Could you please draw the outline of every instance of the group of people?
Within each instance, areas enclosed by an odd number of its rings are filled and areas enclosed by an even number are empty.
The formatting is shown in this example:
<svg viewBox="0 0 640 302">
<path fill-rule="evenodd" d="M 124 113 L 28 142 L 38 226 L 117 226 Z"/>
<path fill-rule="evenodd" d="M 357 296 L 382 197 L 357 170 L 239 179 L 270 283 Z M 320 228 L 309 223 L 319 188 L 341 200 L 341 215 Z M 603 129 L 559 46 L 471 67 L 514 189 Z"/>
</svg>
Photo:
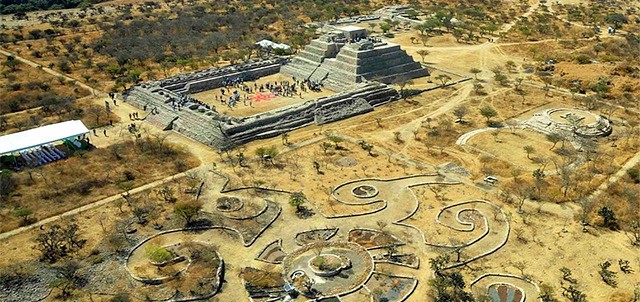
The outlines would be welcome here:
<svg viewBox="0 0 640 302">
<path fill-rule="evenodd" d="M 237 107 L 240 101 L 243 101 L 244 106 L 253 106 L 253 99 L 248 95 L 253 94 L 269 92 L 275 96 L 293 97 L 299 95 L 302 99 L 302 93 L 309 91 L 320 92 L 322 85 L 318 82 L 306 79 L 302 80 L 297 80 L 294 76 L 292 81 L 281 81 L 267 82 L 264 84 L 258 84 L 256 81 L 252 86 L 245 84 L 242 78 L 225 79 L 223 82 L 224 87 L 220 88 L 220 95 L 215 95 L 215 100 L 231 108 Z M 240 96 L 242 92 L 245 96 Z"/>
</svg>

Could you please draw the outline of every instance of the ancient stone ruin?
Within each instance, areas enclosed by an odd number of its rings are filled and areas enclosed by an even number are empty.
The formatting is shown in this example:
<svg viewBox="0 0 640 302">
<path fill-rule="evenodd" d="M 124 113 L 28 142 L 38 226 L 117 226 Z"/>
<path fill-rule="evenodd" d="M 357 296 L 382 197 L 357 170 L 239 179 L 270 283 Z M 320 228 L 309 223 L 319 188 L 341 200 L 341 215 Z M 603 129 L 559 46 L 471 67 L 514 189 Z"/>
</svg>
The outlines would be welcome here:
<svg viewBox="0 0 640 302">
<path fill-rule="evenodd" d="M 407 80 L 428 75 L 427 71 L 409 55 L 401 49 L 399 45 L 387 42 L 379 38 L 369 37 L 365 29 L 354 26 L 338 27 L 337 30 L 314 40 L 289 63 L 283 66 L 281 72 L 294 77 L 307 79 L 321 83 L 333 90 L 339 91 L 344 90 L 356 83 L 368 81 L 376 81 L 388 84 Z"/>
<path fill-rule="evenodd" d="M 133 87 L 123 93 L 125 100 L 147 112 L 143 119 L 165 130 L 174 130 L 198 141 L 220 150 L 226 150 L 254 140 L 274 137 L 286 132 L 313 124 L 320 125 L 373 111 L 375 107 L 399 98 L 397 91 L 383 83 L 391 83 L 428 75 L 426 71 L 397 45 L 367 36 L 366 30 L 351 25 L 339 32 L 324 36 L 314 41 L 291 61 L 281 58 L 244 63 L 220 68 L 214 68 L 141 84 Z M 227 79 L 240 78 L 247 82 L 279 72 L 301 79 L 307 79 L 339 93 L 333 95 L 303 102 L 246 117 L 233 117 L 218 113 L 215 108 L 188 95 L 222 87 Z"/>
</svg>

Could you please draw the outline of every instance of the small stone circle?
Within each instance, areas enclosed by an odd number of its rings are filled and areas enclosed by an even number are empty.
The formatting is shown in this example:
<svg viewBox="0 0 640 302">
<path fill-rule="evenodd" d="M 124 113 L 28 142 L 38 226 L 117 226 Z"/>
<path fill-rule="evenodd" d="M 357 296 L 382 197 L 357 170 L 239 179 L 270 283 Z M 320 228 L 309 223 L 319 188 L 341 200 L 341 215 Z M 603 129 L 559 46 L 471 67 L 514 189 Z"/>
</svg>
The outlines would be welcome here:
<svg viewBox="0 0 640 302">
<path fill-rule="evenodd" d="M 216 210 L 220 211 L 221 212 L 232 212 L 240 210 L 243 206 L 243 202 L 238 198 L 236 197 L 221 197 L 216 200 Z"/>
<path fill-rule="evenodd" d="M 351 192 L 355 197 L 362 198 L 369 198 L 377 196 L 379 192 L 377 188 L 376 187 L 372 185 L 364 184 L 365 185 L 360 185 L 353 188 Z"/>
<path fill-rule="evenodd" d="M 357 165 L 359 163 L 358 162 L 355 158 L 347 156 L 343 156 L 335 160 L 336 165 L 343 167 L 352 167 Z"/>
</svg>

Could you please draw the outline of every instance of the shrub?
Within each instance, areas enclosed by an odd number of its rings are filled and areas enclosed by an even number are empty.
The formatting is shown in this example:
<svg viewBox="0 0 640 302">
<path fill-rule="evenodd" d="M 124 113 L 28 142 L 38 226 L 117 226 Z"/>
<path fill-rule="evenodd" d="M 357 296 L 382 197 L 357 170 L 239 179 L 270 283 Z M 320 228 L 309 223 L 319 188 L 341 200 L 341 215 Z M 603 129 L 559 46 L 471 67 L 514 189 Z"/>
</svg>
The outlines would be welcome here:
<svg viewBox="0 0 640 302">
<path fill-rule="evenodd" d="M 111 302 L 130 302 L 131 300 L 128 293 L 118 293 L 109 300 Z"/>
<path fill-rule="evenodd" d="M 174 258 L 173 257 L 172 253 L 165 248 L 160 246 L 156 244 L 150 244 L 145 248 L 145 252 L 147 256 L 150 260 L 154 262 L 159 263 L 165 262 L 170 260 Z"/>
<path fill-rule="evenodd" d="M 124 177 L 126 181 L 131 181 L 135 180 L 135 176 L 132 171 L 127 170 L 123 172 Z"/>
<path fill-rule="evenodd" d="M 635 184 L 640 184 L 640 169 L 636 168 L 632 168 L 627 171 L 627 174 Z"/>
<path fill-rule="evenodd" d="M 591 63 L 591 59 L 588 55 L 584 54 L 580 54 L 575 57 L 575 61 L 579 64 L 589 64 Z"/>
</svg>

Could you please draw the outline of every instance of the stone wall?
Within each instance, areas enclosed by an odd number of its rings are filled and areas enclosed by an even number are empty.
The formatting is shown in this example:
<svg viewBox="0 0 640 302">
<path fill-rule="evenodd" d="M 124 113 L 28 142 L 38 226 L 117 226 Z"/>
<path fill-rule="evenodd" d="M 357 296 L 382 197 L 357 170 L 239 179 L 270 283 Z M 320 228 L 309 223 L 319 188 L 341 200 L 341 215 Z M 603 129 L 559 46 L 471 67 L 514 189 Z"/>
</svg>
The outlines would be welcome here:
<svg viewBox="0 0 640 302">
<path fill-rule="evenodd" d="M 165 130 L 171 129 L 200 142 L 220 150 L 226 150 L 255 140 L 273 137 L 303 127 L 314 124 L 324 124 L 372 111 L 376 107 L 397 99 L 398 95 L 396 90 L 382 83 L 372 82 L 351 85 L 351 89 L 330 96 L 295 104 L 252 116 L 240 118 L 225 116 L 197 100 L 183 94 L 183 92 L 211 87 L 215 88 L 223 77 L 257 75 L 264 73 L 273 73 L 275 66 L 280 66 L 281 61 L 269 62 L 238 65 L 181 76 L 135 86 L 123 93 L 125 100 L 133 105 L 146 110 L 146 115 L 144 119 Z M 176 109 L 179 103 L 181 109 Z"/>
<path fill-rule="evenodd" d="M 261 61 L 234 65 L 222 68 L 213 68 L 188 74 L 181 75 L 155 82 L 150 83 L 150 85 L 156 85 L 168 90 L 178 93 L 185 94 L 191 94 L 213 89 L 218 88 L 223 86 L 223 81 L 227 78 L 235 78 L 239 77 L 248 80 L 252 80 L 273 74 L 278 73 L 284 60 L 278 59 L 272 59 Z"/>
<path fill-rule="evenodd" d="M 372 111 L 374 107 L 387 103 L 398 98 L 397 91 L 384 84 L 373 82 L 360 85 L 352 90 L 346 91 L 327 97 L 317 99 L 240 119 L 233 119 L 221 124 L 219 130 L 225 138 L 224 146 L 218 148 L 225 149 L 244 144 L 253 140 L 274 137 L 286 132 L 317 123 L 322 124 L 347 118 L 356 115 Z"/>
</svg>

